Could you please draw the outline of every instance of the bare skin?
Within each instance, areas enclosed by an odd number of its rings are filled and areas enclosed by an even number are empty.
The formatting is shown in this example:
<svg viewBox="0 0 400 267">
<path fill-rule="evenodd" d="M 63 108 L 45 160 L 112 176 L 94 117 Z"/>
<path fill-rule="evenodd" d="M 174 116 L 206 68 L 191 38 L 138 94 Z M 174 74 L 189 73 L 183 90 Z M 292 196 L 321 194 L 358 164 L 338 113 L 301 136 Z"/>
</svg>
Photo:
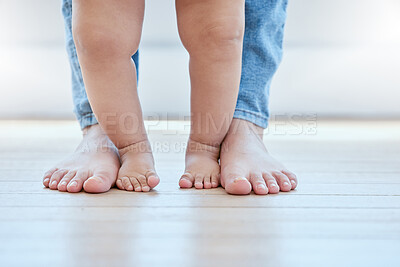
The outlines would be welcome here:
<svg viewBox="0 0 400 267">
<path fill-rule="evenodd" d="M 73 0 L 73 33 L 87 94 L 93 111 L 106 134 L 119 150 L 122 163 L 116 184 L 118 188 L 130 191 L 148 191 L 158 184 L 159 179 L 154 168 L 154 163 L 144 126 L 136 85 L 136 70 L 130 56 L 137 51 L 140 42 L 144 11 L 144 0 L 122 0 L 118 1 L 108 0 L 101 1 L 93 0 Z M 188 149 L 186 155 L 186 169 L 181 185 L 184 187 L 209 188 L 218 186 L 219 168 L 218 159 L 220 145 L 229 128 L 233 115 L 239 89 L 244 25 L 244 0 L 204 0 L 200 1 L 186 0 L 176 0 L 176 6 L 179 31 L 182 42 L 190 55 L 191 98 L 192 126 Z"/>
<path fill-rule="evenodd" d="M 218 160 L 220 148 L 208 145 L 193 141 L 189 139 L 186 152 L 185 163 L 186 169 L 179 182 L 180 188 L 190 188 L 194 186 L 197 189 L 206 189 L 215 188 L 219 186 L 220 176 L 220 168 Z"/>
<path fill-rule="evenodd" d="M 99 125 L 94 125 L 84 129 L 83 134 L 83 138 L 81 142 L 74 153 L 70 156 L 56 165 L 44 174 L 43 179 L 44 186 L 54 190 L 73 193 L 80 192 L 83 188 L 86 192 L 93 193 L 100 193 L 108 191 L 115 183 L 120 163 L 117 150 L 110 140 L 101 129 Z"/>
<path fill-rule="evenodd" d="M 266 149 L 262 140 L 263 129 L 247 121 L 238 119 L 233 119 L 227 135 L 223 142 L 220 155 L 221 173 L 221 183 L 227 193 L 232 194 L 241 195 L 248 194 L 253 190 L 256 194 L 263 195 L 270 193 L 277 193 L 281 191 L 287 192 L 295 189 L 298 183 L 296 175 L 290 171 L 282 164 L 271 156 Z"/>
<path fill-rule="evenodd" d="M 219 184 L 220 169 L 218 161 L 220 146 L 229 128 L 236 104 L 240 81 L 243 38 L 244 30 L 244 0 L 204 0 L 200 1 L 186 0 L 176 0 L 176 8 L 179 33 L 183 44 L 190 56 L 189 66 L 191 82 L 191 131 L 186 153 L 185 170 L 179 182 L 180 187 L 185 188 L 194 187 L 198 189 L 207 188 L 216 188 Z"/>
<path fill-rule="evenodd" d="M 117 1 L 109 0 L 98 1 L 94 0 L 73 0 L 73 34 L 77 49 L 77 54 L 80 62 L 86 90 L 93 111 L 101 127 L 119 151 L 122 165 L 118 173 L 116 184 L 119 189 L 140 192 L 146 192 L 155 187 L 159 182 L 159 178 L 156 173 L 152 154 L 145 130 L 141 108 L 137 92 L 136 73 L 136 67 L 131 57 L 137 50 L 140 42 L 144 11 L 144 0 L 121 0 Z"/>
<path fill-rule="evenodd" d="M 119 150 L 119 152 L 122 164 L 120 171 L 119 169 L 118 177 L 116 184 L 119 189 L 130 191 L 143 192 L 147 192 L 159 184 L 159 180 L 154 167 L 154 161 L 150 145 L 148 141 L 145 141 L 136 143 L 125 148 Z"/>
<path fill-rule="evenodd" d="M 191 97 L 192 125 L 186 153 L 186 167 L 179 183 L 181 187 L 211 188 L 217 187 L 220 179 L 228 194 L 249 194 L 253 189 L 256 194 L 276 193 L 280 191 L 290 191 L 297 183 L 295 176 L 269 155 L 262 143 L 260 129 L 250 123 L 232 120 L 239 88 L 244 25 L 244 0 L 205 0 L 201 1 L 183 0 L 176 0 L 179 32 L 183 43 L 190 55 Z M 101 127 L 111 141 L 118 149 L 122 165 L 117 175 L 116 186 L 121 189 L 131 191 L 149 191 L 159 183 L 150 146 L 144 127 L 141 109 L 137 93 L 136 70 L 131 57 L 137 50 L 140 40 L 144 9 L 144 0 L 121 0 L 117 2 L 110 0 L 73 0 L 73 32 L 86 89 L 91 105 Z M 93 179 L 88 179 L 83 186 L 86 190 L 85 184 Z M 220 157 L 221 168 L 217 161 Z M 56 170 L 57 176 L 62 171 Z"/>
</svg>

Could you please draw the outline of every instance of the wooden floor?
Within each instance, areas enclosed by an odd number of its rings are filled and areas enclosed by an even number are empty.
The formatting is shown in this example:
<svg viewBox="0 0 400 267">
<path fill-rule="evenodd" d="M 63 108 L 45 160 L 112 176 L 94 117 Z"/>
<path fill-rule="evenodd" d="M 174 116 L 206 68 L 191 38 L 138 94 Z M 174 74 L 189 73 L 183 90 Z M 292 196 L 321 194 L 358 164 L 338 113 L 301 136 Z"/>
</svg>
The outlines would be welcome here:
<svg viewBox="0 0 400 267">
<path fill-rule="evenodd" d="M 162 180 L 157 189 L 149 193 L 132 193 L 114 189 L 105 194 L 63 193 L 43 188 L 40 177 L 42 172 L 69 153 L 79 141 L 80 134 L 75 122 L 29 121 L 2 121 L 0 125 L 0 266 L 215 266 L 400 266 L 400 121 L 318 121 L 316 125 L 302 124 L 297 125 L 273 123 L 265 139 L 270 151 L 299 175 L 300 184 L 296 191 L 265 196 L 233 196 L 225 194 L 222 188 L 210 190 L 180 190 L 176 184 L 183 167 L 183 148 L 188 130 L 178 123 L 156 125 L 152 122 L 147 123 L 156 156 L 157 168 Z"/>
</svg>

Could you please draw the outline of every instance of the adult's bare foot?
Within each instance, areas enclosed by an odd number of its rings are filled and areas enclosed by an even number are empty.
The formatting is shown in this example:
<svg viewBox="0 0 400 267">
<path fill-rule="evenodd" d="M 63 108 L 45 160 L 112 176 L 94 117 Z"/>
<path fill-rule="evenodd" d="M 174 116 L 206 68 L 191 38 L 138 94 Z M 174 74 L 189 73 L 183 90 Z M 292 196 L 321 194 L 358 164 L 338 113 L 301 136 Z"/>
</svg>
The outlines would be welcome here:
<svg viewBox="0 0 400 267">
<path fill-rule="evenodd" d="M 120 163 L 117 150 L 98 124 L 85 128 L 83 132 L 83 139 L 73 154 L 56 165 L 44 174 L 43 179 L 43 185 L 51 189 L 66 192 L 80 192 L 83 188 L 86 192 L 95 193 L 100 193 L 108 191 L 115 183 Z"/>
<path fill-rule="evenodd" d="M 277 193 L 281 191 L 287 192 L 296 188 L 298 182 L 296 175 L 283 166 L 284 165 L 271 156 L 266 149 L 262 140 L 263 129 L 247 121 L 239 119 L 233 119 L 227 135 L 222 144 L 220 159 L 221 169 L 221 184 L 228 193 L 241 195 L 248 194 L 253 190 L 256 194 L 263 195 L 270 193 Z"/>
</svg>

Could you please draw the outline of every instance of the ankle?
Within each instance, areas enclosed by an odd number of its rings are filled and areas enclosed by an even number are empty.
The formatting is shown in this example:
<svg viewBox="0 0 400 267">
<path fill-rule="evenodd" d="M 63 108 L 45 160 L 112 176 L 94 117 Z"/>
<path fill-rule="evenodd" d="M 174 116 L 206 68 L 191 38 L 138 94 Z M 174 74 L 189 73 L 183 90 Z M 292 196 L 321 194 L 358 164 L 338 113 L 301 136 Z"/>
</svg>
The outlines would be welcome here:
<svg viewBox="0 0 400 267">
<path fill-rule="evenodd" d="M 152 153 L 152 149 L 149 141 L 147 139 L 144 140 L 132 143 L 123 147 L 118 148 L 118 152 L 119 152 L 121 158 L 130 153 L 135 153 L 133 154 L 142 153 Z"/>
<path fill-rule="evenodd" d="M 221 146 L 220 144 L 212 144 L 205 142 L 194 140 L 190 137 L 189 138 L 186 150 L 186 155 L 195 154 L 201 153 L 201 154 L 205 153 L 211 156 L 217 160 L 218 160 L 220 154 Z"/>
<path fill-rule="evenodd" d="M 92 137 L 101 136 L 106 136 L 106 135 L 99 124 L 95 124 L 88 126 L 83 129 L 82 132 L 83 137 L 87 137 L 88 136 Z"/>
<path fill-rule="evenodd" d="M 207 147 L 211 148 L 209 149 L 214 149 L 218 148 L 219 149 L 221 145 L 222 141 L 220 142 L 214 140 L 210 140 L 206 138 L 195 136 L 193 136 L 192 133 L 189 137 L 188 141 L 188 145 L 192 143 L 195 144 L 201 145 Z"/>
<path fill-rule="evenodd" d="M 263 134 L 264 130 L 262 127 L 258 126 L 253 123 L 252 122 L 240 119 L 234 118 L 232 122 L 228 131 L 227 135 L 250 134 L 248 133 L 255 134 L 262 139 L 263 139 Z"/>
<path fill-rule="evenodd" d="M 117 152 L 116 148 L 114 145 L 105 133 L 104 133 L 99 124 L 95 124 L 87 127 L 82 130 L 83 139 L 82 140 L 76 151 L 97 151 L 97 152 L 101 151 L 105 152 L 106 151 L 112 151 Z"/>
</svg>

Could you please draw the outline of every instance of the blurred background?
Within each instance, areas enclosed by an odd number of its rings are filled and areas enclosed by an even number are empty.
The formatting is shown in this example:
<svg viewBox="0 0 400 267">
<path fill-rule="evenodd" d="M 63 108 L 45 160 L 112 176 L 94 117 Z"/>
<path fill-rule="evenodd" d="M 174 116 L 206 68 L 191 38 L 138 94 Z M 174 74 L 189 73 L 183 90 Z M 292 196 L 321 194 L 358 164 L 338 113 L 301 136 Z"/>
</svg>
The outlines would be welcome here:
<svg viewBox="0 0 400 267">
<path fill-rule="evenodd" d="M 312 113 L 321 118 L 400 118 L 400 0 L 290 0 L 288 8 L 288 19 L 285 33 L 284 56 L 282 64 L 273 82 L 271 93 L 271 114 L 301 114 Z M 61 11 L 61 0 L 0 0 L 0 118 L 5 119 L 74 119 L 70 87 L 70 71 L 64 46 L 64 29 Z M 146 3 L 146 12 L 142 42 L 140 50 L 140 78 L 139 91 L 145 115 L 150 116 L 157 113 L 168 114 L 173 117 L 189 115 L 189 80 L 187 67 L 188 57 L 180 42 L 177 32 L 174 1 L 158 0 L 151 0 Z"/>
</svg>

